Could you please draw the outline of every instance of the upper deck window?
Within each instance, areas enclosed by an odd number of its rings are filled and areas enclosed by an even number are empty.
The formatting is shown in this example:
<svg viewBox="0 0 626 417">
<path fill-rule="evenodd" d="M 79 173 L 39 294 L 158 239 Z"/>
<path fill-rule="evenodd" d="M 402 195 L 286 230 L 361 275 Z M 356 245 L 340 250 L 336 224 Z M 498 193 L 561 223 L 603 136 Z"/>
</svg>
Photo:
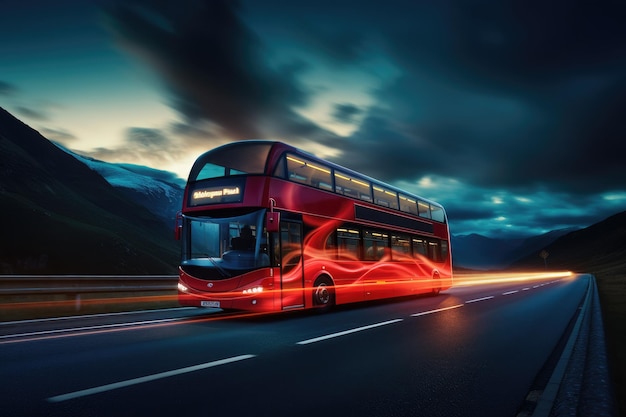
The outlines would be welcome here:
<svg viewBox="0 0 626 417">
<path fill-rule="evenodd" d="M 431 205 L 431 215 L 433 220 L 440 222 L 445 222 L 445 216 L 443 208 L 439 206 L 432 204 Z"/>
<path fill-rule="evenodd" d="M 430 205 L 426 202 L 420 200 L 419 202 L 418 200 L 418 206 L 419 216 L 422 217 L 431 219 Z"/>
<path fill-rule="evenodd" d="M 399 209 L 398 202 L 398 194 L 394 191 L 381 187 L 375 184 L 373 187 L 374 202 L 379 205 L 395 209 Z"/>
<path fill-rule="evenodd" d="M 418 215 L 417 204 L 417 203 L 415 199 L 411 197 L 400 194 L 399 196 L 400 200 L 400 210 L 406 212 Z"/>
<path fill-rule="evenodd" d="M 371 192 L 371 184 L 367 181 L 342 173 L 335 171 L 335 191 L 340 194 L 367 201 L 372 201 Z"/>
<path fill-rule="evenodd" d="M 192 169 L 190 175 L 190 181 L 197 181 L 212 178 L 237 175 L 250 174 L 264 174 L 267 159 L 272 143 L 251 142 L 240 142 L 223 146 L 215 149 L 204 154 L 197 160 Z"/>
<path fill-rule="evenodd" d="M 286 159 L 287 163 L 288 179 L 292 181 L 312 186 L 330 191 L 332 191 L 332 184 L 331 169 L 319 163 L 309 161 L 299 156 L 287 155 Z"/>
</svg>

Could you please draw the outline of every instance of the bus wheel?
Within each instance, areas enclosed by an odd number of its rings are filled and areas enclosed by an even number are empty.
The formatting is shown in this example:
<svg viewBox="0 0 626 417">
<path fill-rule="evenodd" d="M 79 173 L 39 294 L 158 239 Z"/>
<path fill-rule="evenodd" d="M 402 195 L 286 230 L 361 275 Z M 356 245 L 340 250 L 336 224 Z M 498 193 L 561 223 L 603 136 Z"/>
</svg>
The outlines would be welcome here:
<svg viewBox="0 0 626 417">
<path fill-rule="evenodd" d="M 319 309 L 317 310 L 325 311 L 329 310 L 335 303 L 335 299 L 333 286 L 331 280 L 327 277 L 319 277 L 316 281 L 314 285 L 313 294 L 313 305 Z"/>
<path fill-rule="evenodd" d="M 433 286 L 431 291 L 431 295 L 434 296 L 438 296 L 441 291 L 441 281 L 440 277 L 438 273 L 434 273 L 436 274 L 433 274 Z"/>
</svg>

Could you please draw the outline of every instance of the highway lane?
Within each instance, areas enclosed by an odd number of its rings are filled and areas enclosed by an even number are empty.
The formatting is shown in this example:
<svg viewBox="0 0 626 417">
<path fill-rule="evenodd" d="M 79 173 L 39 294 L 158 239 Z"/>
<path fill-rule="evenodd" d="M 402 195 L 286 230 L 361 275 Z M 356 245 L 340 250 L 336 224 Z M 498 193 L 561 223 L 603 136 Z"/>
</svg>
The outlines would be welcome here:
<svg viewBox="0 0 626 417">
<path fill-rule="evenodd" d="M 337 415 L 514 416 L 578 307 L 588 286 L 587 275 L 569 278 L 452 288 L 437 297 L 422 297 L 341 307 L 329 314 L 291 313 L 278 315 L 225 317 L 193 309 L 179 309 L 154 312 L 0 324 L 0 366 L 2 415 L 91 415 L 95 416 L 124 415 Z"/>
</svg>

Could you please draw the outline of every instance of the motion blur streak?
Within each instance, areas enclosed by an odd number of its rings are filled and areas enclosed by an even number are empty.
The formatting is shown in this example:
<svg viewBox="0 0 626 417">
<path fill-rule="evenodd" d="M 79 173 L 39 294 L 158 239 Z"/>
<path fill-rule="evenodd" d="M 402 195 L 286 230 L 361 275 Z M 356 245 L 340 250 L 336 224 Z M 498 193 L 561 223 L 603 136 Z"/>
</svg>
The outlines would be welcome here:
<svg viewBox="0 0 626 417">
<path fill-rule="evenodd" d="M 252 317 L 262 315 L 268 313 L 252 313 L 232 314 L 226 315 L 215 315 L 211 317 L 199 318 L 164 319 L 151 321 L 146 321 L 114 324 L 95 326 L 72 328 L 29 333 L 6 335 L 0 337 L 0 345 L 14 343 L 29 342 L 71 337 L 91 335 L 105 334 L 130 330 L 139 330 L 161 328 L 184 324 L 190 324 L 247 317 Z"/>
<path fill-rule="evenodd" d="M 517 282 L 548 280 L 555 280 L 570 277 L 574 275 L 571 271 L 559 271 L 555 272 L 528 272 L 506 273 L 502 272 L 492 273 L 488 272 L 474 273 L 456 273 L 454 276 L 454 287 L 467 286 L 486 285 L 491 284 Z"/>
<path fill-rule="evenodd" d="M 33 296 L 29 295 L 26 300 L 17 301 L 0 301 L 0 318 L 1 322 L 68 316 L 95 314 L 142 310 L 150 310 L 178 306 L 177 294 L 159 295 L 116 296 L 94 298 L 94 294 L 85 294 L 75 295 L 52 295 L 46 294 Z"/>
<path fill-rule="evenodd" d="M 82 307 L 93 306 L 114 306 L 123 303 L 143 304 L 148 303 L 162 303 L 166 302 L 177 303 L 177 294 L 172 295 L 146 296 L 124 297 L 102 298 L 75 298 L 63 300 L 35 301 L 15 302 L 5 303 L 0 307 L 0 311 L 5 310 L 17 310 L 43 308 L 52 308 L 75 307 L 78 301 Z"/>
</svg>

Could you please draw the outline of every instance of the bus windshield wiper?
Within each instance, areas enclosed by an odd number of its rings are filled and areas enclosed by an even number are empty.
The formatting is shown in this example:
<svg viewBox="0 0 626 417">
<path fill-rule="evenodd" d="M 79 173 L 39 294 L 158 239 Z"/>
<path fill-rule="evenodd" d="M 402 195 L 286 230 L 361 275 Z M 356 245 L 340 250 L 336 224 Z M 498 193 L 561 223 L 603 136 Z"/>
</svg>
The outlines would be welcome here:
<svg viewBox="0 0 626 417">
<path fill-rule="evenodd" d="M 209 261 L 213 264 L 220 273 L 222 276 L 231 278 L 233 276 L 229 273 L 211 257 L 208 257 Z"/>
</svg>

